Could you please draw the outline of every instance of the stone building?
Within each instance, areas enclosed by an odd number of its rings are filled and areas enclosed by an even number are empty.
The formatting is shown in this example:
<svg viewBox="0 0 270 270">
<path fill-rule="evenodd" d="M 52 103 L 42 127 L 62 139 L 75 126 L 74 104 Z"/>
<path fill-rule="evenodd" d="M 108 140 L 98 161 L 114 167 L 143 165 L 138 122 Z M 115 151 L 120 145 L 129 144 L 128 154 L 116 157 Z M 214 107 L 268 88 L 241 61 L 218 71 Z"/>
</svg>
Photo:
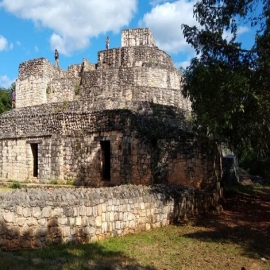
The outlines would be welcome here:
<svg viewBox="0 0 270 270">
<path fill-rule="evenodd" d="M 180 71 L 174 67 L 171 57 L 156 46 L 154 38 L 148 28 L 122 30 L 121 48 L 114 48 L 98 52 L 98 62 L 94 64 L 84 59 L 82 63 L 70 66 L 67 71 L 58 68 L 44 58 L 34 59 L 20 64 L 18 78 L 16 82 L 16 108 L 1 115 L 0 120 L 0 179 L 45 183 L 56 181 L 64 183 L 73 182 L 78 185 L 93 186 L 106 186 L 124 184 L 176 183 L 204 189 L 215 189 L 220 180 L 220 159 L 218 147 L 201 138 L 197 138 L 190 132 L 191 106 L 190 101 L 183 96 L 181 91 L 182 79 Z"/>
</svg>

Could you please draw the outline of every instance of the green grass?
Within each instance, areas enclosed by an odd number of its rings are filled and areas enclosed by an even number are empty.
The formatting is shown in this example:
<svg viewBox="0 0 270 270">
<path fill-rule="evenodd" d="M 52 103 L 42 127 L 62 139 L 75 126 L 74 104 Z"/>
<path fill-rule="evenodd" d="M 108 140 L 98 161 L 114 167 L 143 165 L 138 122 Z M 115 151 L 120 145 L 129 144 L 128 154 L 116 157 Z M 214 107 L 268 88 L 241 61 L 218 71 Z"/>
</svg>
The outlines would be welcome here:
<svg viewBox="0 0 270 270">
<path fill-rule="evenodd" d="M 14 183 L 13 181 L 12 185 L 11 183 L 9 187 L 12 189 L 21 189 L 22 187 L 20 182 L 15 181 Z"/>
<path fill-rule="evenodd" d="M 49 184 L 54 185 L 58 185 L 58 180 L 51 180 L 49 183 Z"/>
<path fill-rule="evenodd" d="M 259 193 L 268 193 L 270 190 L 270 186 L 262 186 L 258 184 L 250 185 L 242 185 L 238 184 L 240 185 L 227 186 L 224 188 L 224 192 L 229 195 L 255 195 Z"/>
<path fill-rule="evenodd" d="M 143 269 L 226 269 L 241 269 L 241 265 L 252 265 L 252 263 L 257 263 L 261 264 L 258 254 L 251 256 L 245 256 L 245 247 L 231 239 L 215 239 L 212 229 L 187 224 L 180 226 L 171 226 L 133 235 L 108 239 L 100 242 L 81 245 L 69 244 L 45 248 L 41 250 L 31 251 L 21 251 L 13 252 L 11 257 L 0 253 L 0 258 L 1 262 L 0 269 L 10 269 L 14 270 L 25 269 L 61 269 L 65 270 L 78 269 L 117 269 L 111 267 L 123 267 L 118 269 L 138 269 L 139 265 Z M 196 237 L 196 234 L 206 234 L 210 233 L 208 237 Z M 268 265 L 262 265 L 263 269 Z"/>
</svg>

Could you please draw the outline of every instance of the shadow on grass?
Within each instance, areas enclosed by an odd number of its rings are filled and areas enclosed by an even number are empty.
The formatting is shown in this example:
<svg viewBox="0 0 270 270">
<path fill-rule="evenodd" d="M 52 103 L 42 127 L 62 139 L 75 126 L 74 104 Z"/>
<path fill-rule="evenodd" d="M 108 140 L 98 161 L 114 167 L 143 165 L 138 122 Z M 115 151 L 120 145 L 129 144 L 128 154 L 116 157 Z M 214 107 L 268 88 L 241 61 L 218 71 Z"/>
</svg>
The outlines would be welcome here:
<svg viewBox="0 0 270 270">
<path fill-rule="evenodd" d="M 209 242 L 228 243 L 236 244 L 242 248 L 242 255 L 256 259 L 264 257 L 270 261 L 270 187 L 262 188 L 243 187 L 225 192 L 224 199 L 222 203 L 224 211 L 221 215 L 213 214 L 208 214 L 201 218 L 196 220 L 195 226 L 201 226 L 206 228 L 209 230 L 186 234 L 184 237 L 199 239 L 201 241 Z"/>
<path fill-rule="evenodd" d="M 11 270 L 18 270 L 23 269 L 32 270 L 37 269 L 60 270 L 77 269 L 75 270 L 87 269 L 106 270 L 121 269 L 136 270 L 134 269 L 147 270 L 155 270 L 156 268 L 149 266 L 144 267 L 138 264 L 135 260 L 128 257 L 121 251 L 114 251 L 113 249 L 107 248 L 98 243 L 80 244 L 75 244 L 69 243 L 56 246 L 52 246 L 37 250 L 30 250 L 7 252 L 0 252 L 0 260 L 1 262 L 0 269 Z"/>
</svg>

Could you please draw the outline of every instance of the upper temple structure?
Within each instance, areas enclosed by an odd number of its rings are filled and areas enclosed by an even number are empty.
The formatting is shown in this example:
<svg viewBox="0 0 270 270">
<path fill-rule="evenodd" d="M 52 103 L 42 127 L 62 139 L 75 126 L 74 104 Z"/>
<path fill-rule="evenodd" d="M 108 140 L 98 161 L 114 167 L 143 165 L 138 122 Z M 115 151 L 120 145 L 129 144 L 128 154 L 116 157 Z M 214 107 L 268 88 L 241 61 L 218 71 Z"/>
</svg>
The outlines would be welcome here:
<svg viewBox="0 0 270 270">
<path fill-rule="evenodd" d="M 49 61 L 44 58 L 36 59 L 22 63 L 19 68 L 19 77 L 16 84 L 16 107 L 19 108 L 38 105 L 47 103 L 64 102 L 79 100 L 94 108 L 98 103 L 106 101 L 104 105 L 102 103 L 102 109 L 121 109 L 129 102 L 135 101 L 152 102 L 157 104 L 174 106 L 187 111 L 191 110 L 190 102 L 184 98 L 181 92 L 181 73 L 174 66 L 170 56 L 156 47 L 154 38 L 149 29 L 122 30 L 121 47 L 98 52 L 98 64 L 93 64 L 84 59 L 82 64 L 73 65 L 69 67 L 67 71 L 62 70 L 52 65 Z"/>
<path fill-rule="evenodd" d="M 191 102 L 182 95 L 182 76 L 180 71 L 174 67 L 171 57 L 157 47 L 153 36 L 148 28 L 122 30 L 121 47 L 98 51 L 98 63 L 91 63 L 85 58 L 82 63 L 69 66 L 67 71 L 57 68 L 45 58 L 30 60 L 20 64 L 18 78 L 16 82 L 16 108 L 1 115 L 0 120 L 0 179 L 45 183 L 57 180 L 61 183 L 73 182 L 77 185 L 92 186 L 102 186 L 126 184 L 176 183 L 206 189 L 215 188 L 220 179 L 219 153 L 217 147 L 206 140 L 198 139 L 191 131 Z"/>
</svg>

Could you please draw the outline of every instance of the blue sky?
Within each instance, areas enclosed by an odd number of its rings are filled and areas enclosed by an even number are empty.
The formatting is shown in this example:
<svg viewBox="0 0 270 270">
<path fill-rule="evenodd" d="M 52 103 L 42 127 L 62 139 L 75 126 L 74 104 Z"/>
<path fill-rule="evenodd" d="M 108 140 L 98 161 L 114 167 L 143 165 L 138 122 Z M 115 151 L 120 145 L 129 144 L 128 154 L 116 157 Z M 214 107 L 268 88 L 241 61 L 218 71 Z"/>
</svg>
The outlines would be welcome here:
<svg viewBox="0 0 270 270">
<path fill-rule="evenodd" d="M 19 63 L 33 59 L 43 57 L 54 63 L 54 49 L 57 48 L 60 54 L 60 67 L 66 70 L 69 65 L 81 63 L 83 58 L 87 58 L 91 63 L 97 63 L 97 52 L 105 49 L 105 41 L 107 34 L 110 38 L 110 48 L 121 47 L 121 30 L 129 28 L 149 27 L 154 36 L 158 47 L 171 55 L 176 67 L 186 66 L 194 55 L 193 49 L 185 42 L 181 28 L 181 24 L 196 25 L 192 12 L 195 1 L 177 0 L 64 0 L 0 0 L 0 87 L 8 87 L 17 79 Z M 254 33 L 246 26 L 239 29 L 240 38 L 249 48 L 254 42 Z"/>
</svg>

